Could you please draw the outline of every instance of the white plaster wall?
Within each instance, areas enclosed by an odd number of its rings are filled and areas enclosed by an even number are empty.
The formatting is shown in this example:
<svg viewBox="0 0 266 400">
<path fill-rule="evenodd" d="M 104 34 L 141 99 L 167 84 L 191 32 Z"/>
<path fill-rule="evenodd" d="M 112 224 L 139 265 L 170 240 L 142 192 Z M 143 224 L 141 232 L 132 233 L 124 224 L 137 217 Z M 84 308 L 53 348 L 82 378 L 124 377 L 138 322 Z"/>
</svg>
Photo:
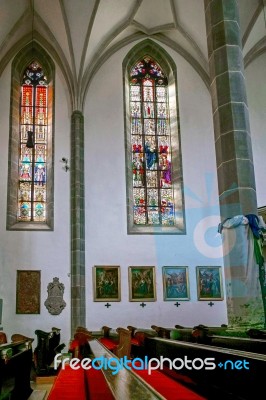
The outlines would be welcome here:
<svg viewBox="0 0 266 400">
<path fill-rule="evenodd" d="M 124 138 L 122 61 L 131 47 L 128 46 L 111 57 L 98 71 L 90 85 L 84 112 L 85 118 L 85 177 L 86 199 L 86 281 L 87 329 L 99 330 L 104 324 L 112 327 L 132 325 L 148 328 L 153 324 L 172 327 L 176 324 L 191 326 L 200 323 L 211 325 L 218 325 L 227 322 L 225 301 L 219 301 L 211 308 L 206 301 L 197 301 L 196 284 L 196 265 L 222 265 L 221 250 L 221 238 L 217 233 L 219 213 L 214 142 L 210 94 L 198 74 L 183 58 L 170 49 L 166 48 L 176 63 L 178 79 L 183 170 L 184 179 L 187 235 L 127 235 L 126 194 Z M 122 290 L 121 302 L 113 302 L 108 310 L 103 302 L 93 302 L 92 269 L 94 265 L 117 265 L 121 266 Z M 157 302 L 146 302 L 146 307 L 142 308 L 138 302 L 130 302 L 128 290 L 128 266 L 156 266 Z M 181 305 L 177 308 L 172 301 L 163 301 L 162 274 L 162 266 L 182 265 L 189 266 L 191 301 L 180 301 Z"/>
<path fill-rule="evenodd" d="M 55 182 L 54 189 L 55 211 L 54 232 L 26 232 L 6 231 L 6 215 L 8 163 L 9 113 L 11 69 L 10 63 L 0 78 L 0 118 L 1 122 L 0 139 L 1 146 L 0 169 L 1 173 L 0 188 L 0 298 L 3 298 L 3 311 L 2 326 L 9 339 L 13 333 L 20 333 L 35 338 L 33 345 L 37 345 L 36 328 L 49 332 L 53 326 L 61 329 L 61 342 L 68 344 L 70 333 L 70 279 L 67 275 L 70 271 L 70 175 L 62 170 L 61 156 L 69 157 L 70 151 L 70 119 L 67 107 L 65 90 L 60 77 L 56 74 L 56 81 L 55 94 L 56 98 L 55 111 L 55 153 L 54 174 Z M 41 310 L 39 315 L 16 315 L 16 270 L 41 270 Z M 67 305 L 60 315 L 54 316 L 49 313 L 44 304 L 48 294 L 47 287 L 54 277 L 58 277 L 61 283 L 65 285 L 64 299 Z"/>
<path fill-rule="evenodd" d="M 249 110 L 252 144 L 255 175 L 258 207 L 262 207 L 266 206 L 266 187 L 265 182 L 266 160 L 266 95 L 265 76 L 266 54 L 264 53 L 249 64 L 245 71 L 246 83 L 247 87 L 248 105 Z"/>
</svg>

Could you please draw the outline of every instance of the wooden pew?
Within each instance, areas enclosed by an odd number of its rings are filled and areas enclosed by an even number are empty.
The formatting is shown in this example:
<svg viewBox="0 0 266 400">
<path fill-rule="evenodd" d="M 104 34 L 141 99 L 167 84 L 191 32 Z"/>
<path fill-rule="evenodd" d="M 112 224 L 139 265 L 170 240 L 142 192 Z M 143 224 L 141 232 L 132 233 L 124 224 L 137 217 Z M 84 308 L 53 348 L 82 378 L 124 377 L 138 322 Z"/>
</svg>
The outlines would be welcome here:
<svg viewBox="0 0 266 400">
<path fill-rule="evenodd" d="M 14 386 L 9 397 L 10 400 L 27 400 L 33 390 L 30 385 L 30 376 L 32 365 L 32 343 L 34 339 L 21 335 L 16 334 L 12 336 L 14 341 L 5 343 L 0 345 L 0 399 L 1 397 L 1 392 L 6 380 L 11 378 L 14 379 Z M 21 340 L 18 340 L 20 336 Z"/>
<path fill-rule="evenodd" d="M 110 368 L 103 368 L 101 372 L 104 376 L 116 400 L 128 400 L 126 399 L 136 400 L 143 399 L 148 400 L 154 400 L 158 399 L 165 400 L 169 399 L 192 400 L 207 400 L 205 397 L 201 396 L 191 389 L 188 389 L 183 385 L 171 378 L 166 376 L 159 370 L 155 371 L 154 376 L 149 376 L 147 370 L 141 370 L 137 365 L 129 364 L 127 368 L 122 368 L 114 374 L 114 370 Z M 102 357 L 113 362 L 115 358 L 112 353 L 105 349 L 98 340 L 91 340 L 90 345 L 92 354 L 92 358 L 96 358 L 100 359 Z M 104 394 L 99 399 L 106 398 Z M 85 374 L 89 374 L 91 370 L 85 372 Z"/>
<path fill-rule="evenodd" d="M 37 376 L 47 376 L 56 374 L 51 365 L 57 352 L 58 347 L 60 343 L 60 329 L 53 327 L 50 332 L 46 332 L 41 330 L 36 330 L 35 333 L 37 336 L 37 345 L 34 351 L 34 360 L 36 371 Z M 59 352 L 66 346 L 61 344 Z"/>
<path fill-rule="evenodd" d="M 149 330 L 128 325 L 126 329 L 130 332 L 131 352 L 131 357 L 142 357 L 144 354 L 144 350 L 145 338 L 149 336 L 154 336 L 151 330 Z M 104 326 L 102 329 L 104 337 L 99 339 L 109 350 L 113 351 L 117 347 L 120 340 L 119 335 L 119 330 L 124 328 L 118 328 L 114 333 L 110 327 Z M 123 333 L 127 336 L 129 335 L 127 331 Z M 126 337 L 125 339 L 120 339 L 127 341 Z"/>
<path fill-rule="evenodd" d="M 114 374 L 112 369 L 108 368 L 100 370 L 104 376 L 112 392 L 115 399 L 120 400 L 134 399 L 165 400 L 159 393 L 150 386 L 149 386 L 132 371 L 130 371 L 125 368 L 120 369 L 118 373 Z M 112 352 L 108 351 L 98 340 L 94 340 L 90 342 L 92 358 L 99 358 L 103 357 L 107 359 L 107 360 L 115 358 Z"/>
<path fill-rule="evenodd" d="M 246 333 L 247 333 L 247 334 L 250 338 L 257 339 L 266 340 L 266 330 L 258 329 L 251 328 L 253 329 L 248 329 Z"/>
<path fill-rule="evenodd" d="M 152 325 L 151 328 L 157 333 L 158 337 L 165 338 L 170 338 L 171 328 L 165 328 L 160 326 L 154 325 Z"/>
<path fill-rule="evenodd" d="M 88 340 L 92 340 L 92 336 L 91 331 L 88 331 L 87 328 L 79 326 L 80 327 L 77 327 L 75 332 L 74 334 L 74 338 L 70 343 L 68 351 L 72 354 L 73 357 L 81 359 L 87 356 L 89 347 L 88 346 Z"/>
<path fill-rule="evenodd" d="M 195 400 L 208 400 L 172 378 L 173 377 L 166 376 L 160 371 L 155 371 L 153 376 L 148 375 L 148 370 L 140 370 L 137 364 L 133 366 L 132 362 L 125 357 L 129 363 L 126 368 L 121 365 L 121 355 L 116 356 L 111 352 L 96 339 L 92 339 L 88 343 L 90 347 L 90 359 L 95 360 L 96 364 L 89 369 L 85 369 L 71 370 L 70 366 L 62 367 L 55 381 L 47 400 L 74 400 L 99 400 L 103 399 L 108 400 L 124 400 L 128 399 L 135 400 L 143 399 L 148 400 L 184 399 Z M 119 367 L 117 371 L 114 370 L 114 365 Z M 115 359 L 118 362 L 114 363 Z"/>
<path fill-rule="evenodd" d="M 158 332 L 158 337 L 175 339 L 194 343 L 205 344 L 217 346 L 227 348 L 265 354 L 266 352 L 266 339 L 258 339 L 240 337 L 229 335 L 229 331 L 227 325 L 223 325 L 214 327 L 210 327 L 200 324 L 192 328 L 184 327 L 179 325 L 175 325 L 175 329 L 171 330 L 170 328 L 156 327 L 156 331 Z M 251 336 L 258 336 L 255 333 Z"/>
<path fill-rule="evenodd" d="M 129 358 L 131 358 L 131 331 L 127 329 L 120 327 L 119 326 L 116 330 L 118 335 L 118 339 L 115 339 L 107 337 L 100 338 L 99 340 L 105 347 L 111 351 L 120 358 L 125 356 Z"/>
<path fill-rule="evenodd" d="M 178 333 L 184 331 L 185 335 L 180 334 L 179 340 L 184 340 L 191 341 L 197 343 L 207 344 L 226 348 L 247 351 L 258 353 L 266 354 L 266 339 L 256 338 L 257 339 L 252 338 L 236 336 L 231 336 L 235 332 L 228 330 L 227 325 L 222 325 L 219 327 L 209 327 L 201 324 L 196 326 L 189 330 L 189 328 L 177 329 Z"/>
<path fill-rule="evenodd" d="M 264 390 L 264 376 L 266 368 L 266 354 L 261 354 L 201 344 L 176 340 L 158 338 L 146 338 L 146 353 L 149 358 L 158 358 L 162 355 L 172 361 L 176 360 L 174 364 L 183 367 L 177 370 L 171 369 L 171 376 L 180 381 L 180 377 L 190 381 L 189 385 L 197 388 L 198 393 L 210 399 L 250 400 L 257 397 L 251 397 L 250 391 L 255 388 L 259 392 Z M 204 366 L 200 365 L 202 363 L 199 359 L 204 360 L 207 358 L 214 359 L 215 364 L 215 368 L 211 370 L 206 370 Z M 192 362 L 189 364 L 190 368 L 195 359 L 196 368 L 188 369 L 181 365 L 186 359 Z M 169 373 L 169 368 L 166 368 L 165 373 Z"/>
<path fill-rule="evenodd" d="M 0 345 L 3 344 L 7 343 L 7 337 L 5 333 L 4 332 L 0 332 Z"/>
<path fill-rule="evenodd" d="M 152 331 L 154 330 L 151 330 L 143 328 L 138 328 L 130 325 L 126 328 L 131 332 L 131 336 L 132 356 L 134 357 L 138 357 L 143 358 L 145 355 L 145 341 L 146 337 L 152 337 L 158 334 Z"/>
<path fill-rule="evenodd" d="M 215 346 L 226 348 L 239 350 L 251 352 L 255 353 L 266 354 L 266 340 L 260 339 L 255 339 L 240 337 L 229 336 L 213 335 L 207 335 L 208 341 L 209 344 Z"/>
<path fill-rule="evenodd" d="M 166 328 L 161 326 L 153 325 L 151 327 L 157 334 L 157 336 L 162 338 L 169 339 L 174 339 L 183 340 L 191 342 L 202 343 L 209 343 L 208 334 L 220 332 L 224 332 L 227 328 L 226 324 L 219 327 L 208 327 L 202 324 L 192 327 L 186 327 L 176 324 L 174 328 Z"/>
<path fill-rule="evenodd" d="M 111 351 L 116 348 L 119 342 L 119 336 L 117 330 L 112 329 L 112 328 L 107 326 L 103 326 L 102 328 L 102 332 L 103 336 L 99 338 L 99 341 Z"/>
</svg>

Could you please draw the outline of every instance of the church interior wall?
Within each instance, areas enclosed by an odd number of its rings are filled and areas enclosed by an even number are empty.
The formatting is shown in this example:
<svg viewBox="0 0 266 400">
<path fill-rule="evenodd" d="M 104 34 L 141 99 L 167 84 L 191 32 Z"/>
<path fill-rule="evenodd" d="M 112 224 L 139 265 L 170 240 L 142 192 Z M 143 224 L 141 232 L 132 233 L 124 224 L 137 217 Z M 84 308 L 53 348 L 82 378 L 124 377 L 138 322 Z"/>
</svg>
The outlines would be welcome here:
<svg viewBox="0 0 266 400">
<path fill-rule="evenodd" d="M 85 162 L 86 268 L 86 304 L 87 310 L 86 323 L 88 329 L 98 330 L 103 324 L 115 327 L 128 324 L 147 327 L 154 323 L 169 327 L 178 324 L 190 326 L 200 323 L 208 325 L 218 325 L 227 322 L 225 301 L 217 301 L 213 307 L 208 307 L 208 301 L 197 301 L 196 265 L 222 265 L 221 239 L 217 232 L 219 209 L 210 93 L 196 71 L 179 55 L 165 46 L 177 66 L 178 99 L 179 103 L 186 225 L 186 235 L 127 235 L 126 184 L 124 140 L 124 117 L 122 61 L 132 46 L 126 46 L 106 61 L 93 78 L 88 91 L 84 110 Z M 6 203 L 8 164 L 8 153 L 2 150 L 0 161 L 1 178 L 0 183 L 0 230 L 1 234 L 0 269 L 0 291 L 4 302 L 2 324 L 8 336 L 16 332 L 33 337 L 35 329 L 50 330 L 54 325 L 62 330 L 62 342 L 69 340 L 70 330 L 70 173 L 63 170 L 62 157 L 70 158 L 70 112 L 66 97 L 66 85 L 57 72 L 55 91 L 55 186 L 55 226 L 53 232 L 6 232 Z M 259 207 L 265 205 L 264 165 L 265 134 L 261 127 L 265 126 L 265 112 L 266 92 L 261 83 L 264 79 L 263 70 L 266 55 L 262 55 L 250 64 L 245 72 L 246 79 L 257 190 Z M 16 273 L 18 269 L 41 270 L 41 311 L 39 315 L 16 315 Z M 119 265 L 121 269 L 121 302 L 112 302 L 108 309 L 104 302 L 93 302 L 92 269 L 94 265 Z M 157 302 L 147 302 L 145 307 L 141 308 L 138 302 L 130 302 L 128 290 L 128 266 L 156 266 L 156 280 Z M 178 309 L 174 304 L 163 300 L 162 266 L 189 266 L 190 301 L 180 301 Z M 8 149 L 10 80 L 11 65 L 9 63 L 0 78 L 1 124 L 0 137 L 2 149 Z M 67 305 L 59 316 L 50 315 L 44 305 L 47 295 L 47 285 L 56 277 L 65 285 L 64 299 Z M 213 228 L 207 230 L 210 220 Z"/>
<path fill-rule="evenodd" d="M 1 176 L 0 185 L 1 194 L 0 199 L 0 235 L 1 239 L 0 264 L 0 291 L 3 303 L 2 327 L 10 340 L 12 333 L 20 333 L 30 337 L 35 337 L 35 330 L 40 329 L 49 332 L 52 327 L 60 328 L 62 341 L 67 343 L 69 339 L 70 325 L 70 274 L 70 173 L 63 170 L 62 157 L 69 157 L 70 151 L 70 119 L 67 104 L 64 85 L 58 73 L 56 77 L 55 98 L 55 132 L 54 177 L 55 181 L 54 190 L 54 216 L 55 220 L 54 231 L 6 231 L 6 214 L 8 163 L 8 151 L 2 151 L 0 161 Z M 41 270 L 41 291 L 40 314 L 16 314 L 16 270 Z M 1 149 L 8 149 L 9 123 L 10 81 L 11 65 L 9 64 L 0 78 L 0 100 L 2 105 L 0 111 L 1 129 L 0 133 Z M 60 282 L 65 285 L 64 298 L 67 305 L 59 315 L 51 315 L 44 304 L 48 296 L 47 289 L 49 283 L 53 281 L 53 277 L 58 277 Z"/>
<path fill-rule="evenodd" d="M 266 136 L 265 132 L 266 120 L 265 106 L 266 102 L 266 88 L 264 83 L 265 81 L 265 76 L 266 54 L 263 53 L 249 64 L 245 71 L 246 84 L 247 88 L 248 107 L 249 109 L 251 133 L 253 154 L 255 176 L 256 182 L 256 188 L 258 207 L 265 207 L 266 203 L 266 188 L 265 181 L 266 159 L 265 155 L 266 149 Z"/>
<path fill-rule="evenodd" d="M 221 238 L 217 235 L 218 217 L 219 211 L 210 95 L 205 85 L 192 67 L 180 56 L 167 48 L 177 65 L 177 78 L 180 114 L 181 141 L 185 198 L 186 235 L 127 235 L 126 192 L 124 137 L 123 81 L 121 65 L 125 56 L 131 47 L 129 46 L 113 55 L 99 70 L 95 75 L 88 91 L 84 112 L 85 120 L 85 177 L 86 199 L 86 251 L 87 325 L 90 329 L 98 329 L 103 325 L 116 326 L 128 324 L 147 327 L 156 322 L 164 326 L 173 326 L 179 324 L 189 326 L 200 323 L 218 325 L 227 322 L 225 301 L 217 301 L 214 308 L 208 307 L 207 302 L 197 301 L 196 278 L 196 265 L 222 265 L 221 248 Z M 94 265 L 119 265 L 121 269 L 122 285 L 122 302 L 112 303 L 109 309 L 101 302 L 93 302 L 92 269 Z M 128 266 L 156 266 L 157 288 L 157 303 L 147 302 L 143 310 L 138 303 L 129 301 L 128 284 Z M 162 278 L 162 266 L 189 265 L 189 273 L 191 301 L 182 301 L 177 310 L 173 302 L 163 301 Z M 210 242 L 206 243 L 206 222 L 210 218 L 213 224 Z M 211 259 L 209 249 L 213 248 Z"/>
</svg>

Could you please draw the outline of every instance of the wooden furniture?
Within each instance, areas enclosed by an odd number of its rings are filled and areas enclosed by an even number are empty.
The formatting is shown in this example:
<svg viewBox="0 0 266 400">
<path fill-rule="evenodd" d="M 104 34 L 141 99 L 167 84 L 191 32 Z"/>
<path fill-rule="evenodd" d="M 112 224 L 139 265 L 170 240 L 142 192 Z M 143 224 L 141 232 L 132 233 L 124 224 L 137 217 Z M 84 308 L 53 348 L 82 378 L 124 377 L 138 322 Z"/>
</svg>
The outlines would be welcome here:
<svg viewBox="0 0 266 400">
<path fill-rule="evenodd" d="M 126 360 L 117 357 L 96 339 L 89 340 L 90 352 L 91 368 L 82 368 L 82 360 L 79 369 L 72 370 L 70 365 L 65 365 L 60 371 L 47 400 L 71 400 L 75 399 L 80 400 L 127 400 L 125 399 L 136 400 L 142 399 L 149 400 L 183 399 L 198 400 L 206 400 L 208 399 L 187 388 L 170 377 L 165 375 L 159 370 L 154 371 L 153 376 L 149 375 L 147 370 L 140 370 L 138 364 L 133 364 L 128 359 L 125 367 L 120 363 Z M 75 367 L 77 367 L 76 360 Z"/>
<path fill-rule="evenodd" d="M 51 366 L 60 344 L 60 329 L 53 327 L 51 331 L 47 332 L 40 330 L 36 330 L 35 333 L 37 336 L 37 345 L 34 351 L 34 359 L 37 376 L 46 376 L 55 374 L 55 372 Z M 62 344 L 60 347 L 60 350 L 66 346 Z"/>
<path fill-rule="evenodd" d="M 257 353 L 266 354 L 266 340 L 257 336 L 263 337 L 263 335 L 257 333 L 252 336 L 257 338 L 252 338 L 236 336 L 231 335 L 235 332 L 230 332 L 227 326 L 223 325 L 219 327 L 210 327 L 203 325 L 198 325 L 192 328 L 186 328 L 178 326 L 173 333 L 178 332 L 178 337 L 177 335 L 178 340 L 183 340 L 191 342 L 212 345 L 232 349 L 252 352 Z M 255 331 L 254 329 L 249 331 Z"/>
<path fill-rule="evenodd" d="M 144 400 L 166 399 L 150 386 L 145 383 L 136 373 L 125 368 L 120 369 L 118 373 L 114 374 L 111 368 L 103 369 L 102 368 L 102 372 L 115 399 L 118 400 L 127 400 L 125 399 L 135 400 L 146 399 Z M 97 340 L 93 340 L 89 342 L 91 350 L 92 356 L 94 358 L 99 358 L 103 357 L 109 360 L 114 358 L 114 354 L 111 352 Z"/>
<path fill-rule="evenodd" d="M 0 345 L 3 344 L 7 343 L 7 337 L 5 333 L 4 332 L 0 332 Z"/>
<path fill-rule="evenodd" d="M 247 335 L 251 338 L 258 339 L 262 339 L 266 340 L 266 330 L 258 329 L 253 329 L 255 328 L 247 330 Z"/>
<path fill-rule="evenodd" d="M 160 326 L 152 325 L 151 328 L 157 333 L 158 337 L 165 338 L 170 338 L 171 329 L 169 328 L 165 328 Z"/>
<path fill-rule="evenodd" d="M 33 342 L 35 340 L 32 338 L 30 338 L 22 334 L 13 334 L 11 337 L 11 342 L 14 343 L 20 342 L 27 341 Z"/>
<path fill-rule="evenodd" d="M 126 356 L 129 360 L 131 357 L 131 332 L 127 329 L 120 327 L 116 329 L 117 330 L 119 337 L 117 346 L 113 349 L 113 353 L 119 358 Z"/>
<path fill-rule="evenodd" d="M 102 399 L 107 400 L 127 400 L 125 399 L 136 400 L 142 399 L 149 400 L 166 400 L 158 392 L 148 385 L 132 371 L 126 369 L 122 369 L 115 375 L 113 368 L 100 369 L 92 368 L 87 370 L 82 368 L 74 370 L 66 364 L 65 369 L 61 369 L 48 396 L 48 400 L 88 400 L 98 400 Z M 89 341 L 90 351 L 90 359 L 98 358 L 99 360 L 103 358 L 110 361 L 118 358 L 97 340 L 95 339 Z"/>
<path fill-rule="evenodd" d="M 88 354 L 88 341 L 92 339 L 92 335 L 90 331 L 87 330 L 87 328 L 78 326 L 76 329 L 76 331 L 74 334 L 74 338 L 71 342 L 69 348 L 69 352 L 71 352 L 73 357 L 81 359 L 87 356 Z"/>
<path fill-rule="evenodd" d="M 20 340 L 16 340 L 13 342 L 2 344 L 0 346 L 0 399 L 2 389 L 6 381 L 12 378 L 14 381 L 14 385 L 13 389 L 10 394 L 9 399 L 12 400 L 27 400 L 31 393 L 32 393 L 32 389 L 30 385 L 30 376 L 32 364 L 32 345 L 33 339 L 21 335 L 24 339 Z"/>
<path fill-rule="evenodd" d="M 211 370 L 207 370 L 204 368 L 191 369 L 183 368 L 177 371 L 172 370 L 170 375 L 178 379 L 181 377 L 185 379 L 191 387 L 197 387 L 197 392 L 208 399 L 250 400 L 257 397 L 251 397 L 251 391 L 263 392 L 265 379 L 263 378 L 266 368 L 266 355 L 262 354 L 243 351 L 213 346 L 183 341 L 158 338 L 147 338 L 145 344 L 146 353 L 149 358 L 153 357 L 158 358 L 162 355 L 170 360 L 181 359 L 196 360 L 210 358 L 214 359 L 215 364 L 215 368 Z M 195 366 L 199 367 L 200 363 L 198 360 Z M 181 364 L 180 360 L 177 365 Z"/>
<path fill-rule="evenodd" d="M 232 349 L 245 351 L 250 352 L 264 354 L 266 354 L 266 340 L 262 339 L 255 339 L 240 337 L 229 336 L 213 335 L 209 335 L 207 336 L 208 342 L 209 344 L 214 346 Z"/>
<path fill-rule="evenodd" d="M 103 335 L 104 337 L 108 337 L 110 336 L 110 332 L 112 328 L 107 326 L 103 326 L 102 329 Z"/>
<path fill-rule="evenodd" d="M 117 356 L 120 357 L 127 356 L 130 360 L 131 356 L 131 331 L 127 329 L 120 327 L 116 329 L 118 336 L 117 338 L 104 337 L 99 339 L 100 342 Z"/>
<path fill-rule="evenodd" d="M 138 328 L 129 325 L 127 328 L 131 333 L 131 348 L 132 358 L 136 357 L 143 358 L 145 355 L 145 341 L 146 337 L 150 337 L 155 335 L 156 334 L 152 331 L 147 329 L 142 328 Z"/>
<path fill-rule="evenodd" d="M 152 325 L 151 328 L 156 332 L 157 336 L 162 338 L 169 339 L 174 339 L 183 340 L 191 342 L 202 343 L 209 343 L 208 334 L 218 333 L 219 332 L 224 332 L 227 328 L 226 324 L 219 327 L 208 327 L 202 324 L 192 327 L 186 327 L 176 324 L 174 328 L 167 328 L 155 325 Z"/>
</svg>

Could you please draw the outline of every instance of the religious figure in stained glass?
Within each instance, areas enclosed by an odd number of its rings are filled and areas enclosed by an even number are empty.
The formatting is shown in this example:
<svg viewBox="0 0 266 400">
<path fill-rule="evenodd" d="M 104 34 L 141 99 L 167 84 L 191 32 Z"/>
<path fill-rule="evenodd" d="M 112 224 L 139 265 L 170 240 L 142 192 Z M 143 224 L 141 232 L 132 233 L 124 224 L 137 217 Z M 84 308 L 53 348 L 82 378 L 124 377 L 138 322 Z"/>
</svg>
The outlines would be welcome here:
<svg viewBox="0 0 266 400">
<path fill-rule="evenodd" d="M 174 226 L 174 192 L 172 180 L 172 166 L 171 143 L 168 97 L 168 80 L 165 74 L 157 62 L 147 55 L 143 59 L 138 61 L 131 69 L 130 74 L 130 104 L 132 168 L 133 192 L 133 205 L 134 225 L 169 226 Z"/>
<path fill-rule="evenodd" d="M 46 183 L 47 179 L 46 168 L 47 137 L 48 125 L 48 118 L 47 111 L 48 107 L 47 100 L 47 82 L 42 67 L 38 62 L 34 61 L 28 66 L 24 72 L 21 88 L 20 109 L 20 148 L 19 161 L 20 169 L 19 174 L 18 197 L 18 221 L 33 222 L 46 222 Z"/>
</svg>

